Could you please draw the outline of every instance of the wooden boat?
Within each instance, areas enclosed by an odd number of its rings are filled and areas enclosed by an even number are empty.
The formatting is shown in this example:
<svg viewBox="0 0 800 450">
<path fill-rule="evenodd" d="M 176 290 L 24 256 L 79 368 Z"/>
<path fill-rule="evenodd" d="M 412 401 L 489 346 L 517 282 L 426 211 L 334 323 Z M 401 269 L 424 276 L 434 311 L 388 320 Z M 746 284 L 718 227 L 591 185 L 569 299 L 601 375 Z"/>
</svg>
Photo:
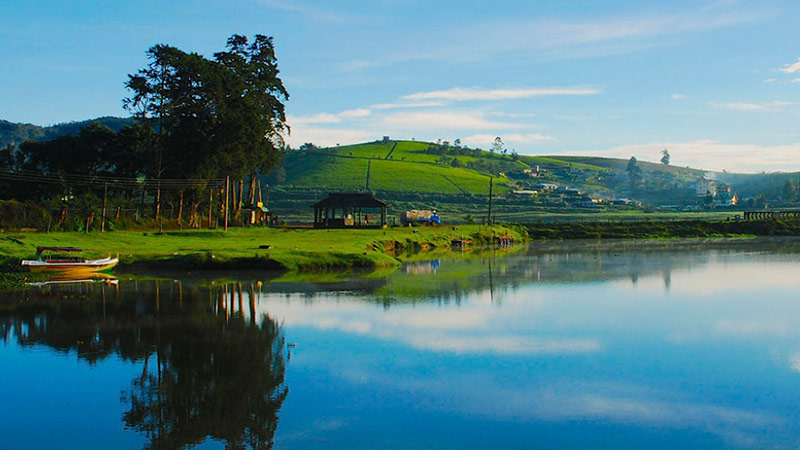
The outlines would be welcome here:
<svg viewBox="0 0 800 450">
<path fill-rule="evenodd" d="M 31 272 L 64 272 L 75 273 L 98 272 L 112 269 L 118 262 L 118 258 L 111 258 L 111 256 L 104 258 L 89 260 L 79 257 L 75 257 L 60 255 L 58 253 L 77 253 L 82 251 L 82 249 L 73 247 L 37 247 L 37 252 L 34 259 L 21 261 L 22 267 L 28 267 Z M 55 252 L 55 254 L 44 255 L 50 252 Z"/>
</svg>

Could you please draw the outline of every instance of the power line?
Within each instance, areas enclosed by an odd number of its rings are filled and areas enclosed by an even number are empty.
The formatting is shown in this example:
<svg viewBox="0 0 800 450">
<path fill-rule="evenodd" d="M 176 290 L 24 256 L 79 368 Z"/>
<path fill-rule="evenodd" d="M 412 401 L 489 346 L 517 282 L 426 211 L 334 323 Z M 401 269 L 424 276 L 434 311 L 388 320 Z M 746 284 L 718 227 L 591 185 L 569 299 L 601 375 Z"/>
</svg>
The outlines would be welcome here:
<svg viewBox="0 0 800 450">
<path fill-rule="evenodd" d="M 13 170 L 9 168 L 0 168 L 0 179 L 4 180 L 31 183 L 64 184 L 73 186 L 101 187 L 106 186 L 114 188 L 132 189 L 139 188 L 159 188 L 163 190 L 179 190 L 197 188 L 220 188 L 225 186 L 225 178 L 217 178 L 201 179 L 195 178 L 185 179 L 163 178 L 135 178 L 117 177 L 102 175 L 56 174 L 46 174 L 31 170 Z"/>
</svg>

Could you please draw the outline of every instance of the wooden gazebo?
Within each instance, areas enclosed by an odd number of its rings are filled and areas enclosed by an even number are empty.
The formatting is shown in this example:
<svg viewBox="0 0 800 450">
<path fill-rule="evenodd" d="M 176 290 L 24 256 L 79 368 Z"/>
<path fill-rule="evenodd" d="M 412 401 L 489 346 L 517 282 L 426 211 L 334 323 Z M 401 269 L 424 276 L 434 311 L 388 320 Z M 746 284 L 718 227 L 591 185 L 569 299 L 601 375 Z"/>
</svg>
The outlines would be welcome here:
<svg viewBox="0 0 800 450">
<path fill-rule="evenodd" d="M 370 194 L 362 193 L 330 193 L 328 197 L 315 203 L 313 207 L 315 211 L 314 218 L 314 228 L 348 228 L 385 227 L 387 223 L 387 211 L 390 205 L 375 198 Z"/>
</svg>

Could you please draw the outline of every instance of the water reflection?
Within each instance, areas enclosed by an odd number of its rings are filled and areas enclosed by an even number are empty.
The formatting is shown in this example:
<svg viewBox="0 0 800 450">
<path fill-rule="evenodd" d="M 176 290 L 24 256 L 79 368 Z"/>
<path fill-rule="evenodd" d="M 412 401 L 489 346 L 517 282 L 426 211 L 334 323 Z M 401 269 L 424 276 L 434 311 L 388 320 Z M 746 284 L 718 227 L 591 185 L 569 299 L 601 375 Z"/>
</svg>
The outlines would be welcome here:
<svg viewBox="0 0 800 450">
<path fill-rule="evenodd" d="M 227 448 L 271 449 L 278 421 L 278 413 L 288 393 L 284 380 L 284 340 L 280 325 L 268 316 L 255 314 L 255 286 L 247 285 L 249 308 L 244 310 L 242 284 L 203 288 L 195 286 L 184 287 L 181 282 L 149 282 L 132 282 L 122 289 L 96 284 L 49 286 L 41 290 L 16 294 L 17 304 L 12 315 L 0 318 L 0 332 L 7 343 L 11 338 L 24 347 L 45 346 L 64 353 L 76 353 L 79 359 L 95 365 L 114 355 L 143 366 L 141 372 L 121 395 L 125 408 L 123 419 L 125 426 L 144 434 L 147 449 L 176 449 L 200 443 L 209 438 L 225 442 Z"/>
<path fill-rule="evenodd" d="M 472 257 L 460 254 L 412 263 L 393 273 L 296 274 L 270 278 L 261 273 L 208 274 L 159 274 L 179 281 L 154 281 L 123 277 L 119 284 L 49 285 L 6 296 L 0 304 L 0 329 L 8 344 L 77 354 L 84 366 L 114 365 L 114 356 L 136 364 L 136 373 L 112 388 L 122 393 L 122 423 L 142 438 L 144 448 L 180 448 L 197 444 L 245 448 L 467 448 L 529 448 L 532 442 L 543 448 L 795 448 L 800 442 L 800 304 L 795 299 L 800 283 L 800 239 L 778 240 L 539 243 L 513 253 L 489 252 Z M 283 336 L 300 345 L 288 348 Z"/>
</svg>

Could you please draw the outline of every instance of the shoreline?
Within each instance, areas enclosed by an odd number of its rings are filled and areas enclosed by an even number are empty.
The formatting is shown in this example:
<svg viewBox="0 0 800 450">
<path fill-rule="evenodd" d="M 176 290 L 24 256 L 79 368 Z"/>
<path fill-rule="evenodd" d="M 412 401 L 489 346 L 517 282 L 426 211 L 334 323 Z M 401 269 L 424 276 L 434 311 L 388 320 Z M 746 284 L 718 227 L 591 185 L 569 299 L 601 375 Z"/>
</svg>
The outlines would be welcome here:
<svg viewBox="0 0 800 450">
<path fill-rule="evenodd" d="M 98 257 L 119 253 L 119 268 L 136 272 L 166 270 L 206 270 L 210 271 L 243 270 L 268 271 L 278 273 L 316 273 L 357 269 L 380 270 L 394 270 L 404 262 L 429 253 L 449 249 L 453 240 L 471 239 L 475 250 L 494 244 L 494 236 L 510 235 L 519 244 L 529 242 L 540 243 L 570 241 L 601 241 L 629 239 L 651 241 L 691 238 L 751 238 L 765 236 L 800 236 L 800 220 L 724 221 L 687 220 L 681 221 L 600 222 L 582 223 L 541 223 L 521 225 L 469 225 L 375 229 L 349 229 L 237 228 L 225 232 L 218 230 L 174 230 L 161 233 L 134 231 L 117 231 L 87 234 L 75 232 L 44 233 L 38 232 L 0 232 L 0 291 L 24 287 L 26 281 L 48 277 L 19 270 L 19 260 L 33 256 L 36 246 L 75 246 L 84 248 L 86 257 Z"/>
<path fill-rule="evenodd" d="M 471 239 L 476 248 L 491 244 L 496 236 L 511 235 L 517 243 L 527 242 L 527 236 L 523 227 L 498 225 L 491 226 L 470 225 L 391 228 L 385 229 L 316 229 L 248 228 L 232 229 L 227 232 L 216 230 L 169 231 L 162 233 L 123 231 L 100 233 L 0 233 L 0 289 L 11 288 L 32 277 L 31 273 L 19 270 L 19 260 L 30 257 L 36 252 L 36 246 L 73 246 L 83 248 L 86 258 L 118 254 L 120 259 L 119 268 L 138 270 L 144 268 L 155 270 L 259 270 L 281 272 L 306 272 L 356 269 L 391 269 L 399 267 L 408 255 L 440 249 L 448 249 L 454 239 Z"/>
</svg>

